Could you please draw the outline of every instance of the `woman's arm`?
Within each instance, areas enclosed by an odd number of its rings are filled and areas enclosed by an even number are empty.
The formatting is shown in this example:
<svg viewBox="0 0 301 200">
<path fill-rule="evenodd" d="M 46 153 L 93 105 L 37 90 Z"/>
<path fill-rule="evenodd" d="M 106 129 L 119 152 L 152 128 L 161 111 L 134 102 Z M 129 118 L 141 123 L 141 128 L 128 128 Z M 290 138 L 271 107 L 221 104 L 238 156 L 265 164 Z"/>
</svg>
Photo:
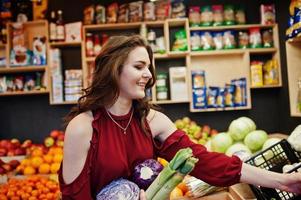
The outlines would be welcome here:
<svg viewBox="0 0 301 200">
<path fill-rule="evenodd" d="M 259 168 L 243 163 L 241 173 L 241 177 L 240 181 L 243 182 L 255 185 L 259 185 L 265 187 L 272 188 L 276 188 L 285 191 L 301 194 L 301 173 L 297 173 L 285 174 L 273 172 L 263 169 Z"/>
<path fill-rule="evenodd" d="M 85 112 L 87 113 L 82 113 L 77 116 L 71 120 L 67 127 L 65 132 L 64 147 L 63 168 L 62 173 L 63 171 L 63 178 L 66 185 L 74 181 L 76 177 L 78 177 L 84 166 L 87 155 L 90 145 L 90 141 L 92 137 L 92 130 L 93 132 L 92 125 L 93 117 L 91 112 Z"/>
</svg>

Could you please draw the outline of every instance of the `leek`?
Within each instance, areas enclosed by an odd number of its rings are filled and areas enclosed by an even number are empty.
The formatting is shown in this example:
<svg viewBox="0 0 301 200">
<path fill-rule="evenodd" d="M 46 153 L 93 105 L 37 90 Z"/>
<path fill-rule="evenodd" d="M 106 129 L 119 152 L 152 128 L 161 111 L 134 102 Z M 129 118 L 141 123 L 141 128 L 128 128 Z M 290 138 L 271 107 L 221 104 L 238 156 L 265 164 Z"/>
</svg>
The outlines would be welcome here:
<svg viewBox="0 0 301 200">
<path fill-rule="evenodd" d="M 146 191 L 146 196 L 148 200 L 165 199 L 176 186 L 182 181 L 185 176 L 186 175 L 192 171 L 198 159 L 194 158 L 192 152 L 193 151 L 189 148 L 185 148 L 178 151 L 174 157 L 166 167 L 160 172 L 158 176 L 149 187 Z"/>
</svg>

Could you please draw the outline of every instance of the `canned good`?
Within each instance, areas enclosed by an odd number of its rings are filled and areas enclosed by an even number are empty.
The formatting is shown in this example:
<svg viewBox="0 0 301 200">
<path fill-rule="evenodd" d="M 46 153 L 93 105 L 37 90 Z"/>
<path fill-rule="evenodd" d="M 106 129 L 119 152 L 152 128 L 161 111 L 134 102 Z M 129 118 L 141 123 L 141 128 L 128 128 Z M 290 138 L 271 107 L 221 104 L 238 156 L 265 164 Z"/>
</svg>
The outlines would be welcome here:
<svg viewBox="0 0 301 200">
<path fill-rule="evenodd" d="M 160 87 L 158 88 L 157 89 L 157 100 L 167 100 L 168 96 L 168 91 L 167 87 Z"/>
<path fill-rule="evenodd" d="M 167 73 L 159 73 L 158 75 L 157 73 L 156 79 L 157 77 L 156 85 L 157 89 L 159 87 L 167 87 Z"/>
</svg>

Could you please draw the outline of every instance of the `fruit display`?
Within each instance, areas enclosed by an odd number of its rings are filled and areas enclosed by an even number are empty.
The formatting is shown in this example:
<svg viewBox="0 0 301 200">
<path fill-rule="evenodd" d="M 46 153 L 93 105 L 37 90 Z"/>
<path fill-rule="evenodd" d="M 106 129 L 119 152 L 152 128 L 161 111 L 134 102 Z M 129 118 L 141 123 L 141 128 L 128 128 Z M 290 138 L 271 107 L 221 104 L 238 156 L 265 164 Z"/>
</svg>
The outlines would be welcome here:
<svg viewBox="0 0 301 200">
<path fill-rule="evenodd" d="M 219 132 L 215 129 L 212 129 L 210 126 L 206 125 L 201 126 L 196 123 L 196 122 L 192 120 L 188 117 L 184 117 L 181 119 L 179 119 L 175 121 L 176 128 L 182 130 L 187 133 L 190 138 L 193 142 L 198 143 L 203 145 L 207 143 L 211 137 L 217 134 Z"/>
<path fill-rule="evenodd" d="M 58 171 L 63 158 L 63 151 L 62 147 L 57 146 L 53 146 L 45 153 L 41 147 L 34 147 L 34 148 L 29 156 L 20 162 L 20 164 L 16 169 L 17 174 L 27 175 L 40 174 L 56 174 Z"/>
<path fill-rule="evenodd" d="M 14 171 L 17 167 L 18 166 L 20 165 L 20 161 L 18 160 L 13 159 L 7 162 L 6 162 L 1 159 L 0 160 L 0 175 L 3 175 Z"/>
<path fill-rule="evenodd" d="M 17 179 L 13 178 L 9 180 L 6 184 L 1 185 L 0 190 L 0 200 L 17 199 L 29 199 L 34 200 L 41 199 L 56 200 L 60 198 L 60 192 L 58 183 L 45 177 L 39 176 L 30 176 L 23 179 Z"/>
<path fill-rule="evenodd" d="M 8 156 L 14 156 L 25 155 L 26 153 L 26 148 L 27 148 L 32 144 L 31 140 L 26 140 L 22 143 L 17 139 L 12 139 L 10 140 L 6 139 L 2 139 L 4 140 L 0 140 L 0 155 L 1 157 Z"/>
</svg>

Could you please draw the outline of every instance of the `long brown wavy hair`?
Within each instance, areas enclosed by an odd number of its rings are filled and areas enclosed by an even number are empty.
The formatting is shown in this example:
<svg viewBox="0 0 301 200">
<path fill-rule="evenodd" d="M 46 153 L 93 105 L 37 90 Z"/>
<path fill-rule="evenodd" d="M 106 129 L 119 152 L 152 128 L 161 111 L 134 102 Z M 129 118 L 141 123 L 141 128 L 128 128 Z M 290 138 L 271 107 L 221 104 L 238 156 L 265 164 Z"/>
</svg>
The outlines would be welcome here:
<svg viewBox="0 0 301 200">
<path fill-rule="evenodd" d="M 155 82 L 155 75 L 153 63 L 153 53 L 150 46 L 146 43 L 144 39 L 138 35 L 134 35 L 132 36 L 112 36 L 103 47 L 100 53 L 96 58 L 95 63 L 95 71 L 94 71 L 91 85 L 87 88 L 83 90 L 84 94 L 79 99 L 77 105 L 73 107 L 68 115 L 64 118 L 65 126 L 76 116 L 81 113 L 91 110 L 94 111 L 102 107 L 110 107 L 116 102 L 119 95 L 119 88 L 118 81 L 124 64 L 128 57 L 129 53 L 137 47 L 145 47 L 148 53 L 150 61 L 150 65 L 149 69 L 152 75 L 152 79 L 150 79 L 146 85 L 145 89 L 151 88 Z M 137 99 L 133 101 L 134 114 L 140 119 L 140 125 L 145 133 L 147 133 L 146 118 L 151 108 L 158 109 L 151 105 L 148 98 L 144 97 L 143 99 Z"/>
</svg>

